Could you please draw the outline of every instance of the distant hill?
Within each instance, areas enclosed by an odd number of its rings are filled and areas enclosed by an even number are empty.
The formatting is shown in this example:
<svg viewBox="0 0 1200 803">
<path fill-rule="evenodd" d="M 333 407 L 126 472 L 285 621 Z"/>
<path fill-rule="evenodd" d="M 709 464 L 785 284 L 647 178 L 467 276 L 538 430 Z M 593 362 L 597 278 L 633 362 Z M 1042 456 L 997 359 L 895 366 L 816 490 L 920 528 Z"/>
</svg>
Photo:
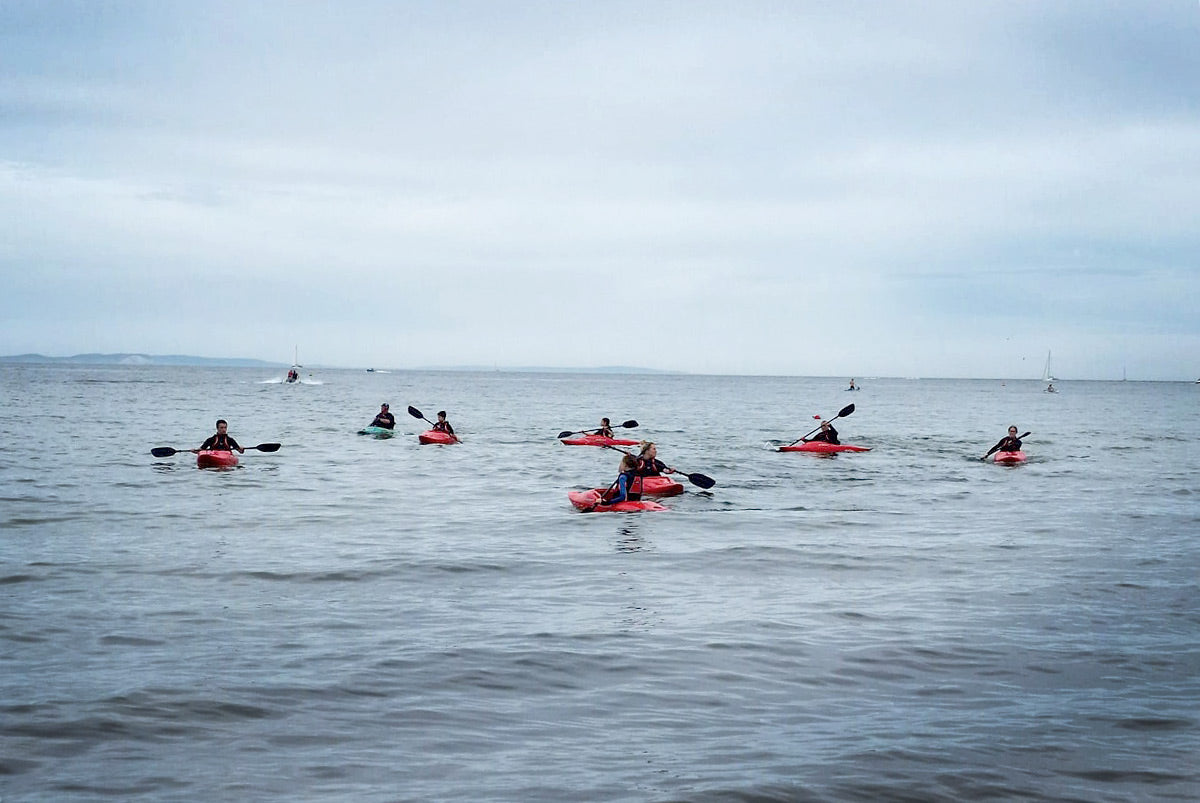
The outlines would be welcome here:
<svg viewBox="0 0 1200 803">
<path fill-rule="evenodd" d="M 92 353 L 75 355 L 67 357 L 51 357 L 39 354 L 27 354 L 7 356 L 0 356 L 0 363 L 40 363 L 94 365 L 131 365 L 192 366 L 231 367 L 279 367 L 286 364 L 246 358 L 211 358 L 188 355 L 154 355 L 125 353 L 107 354 Z"/>
</svg>

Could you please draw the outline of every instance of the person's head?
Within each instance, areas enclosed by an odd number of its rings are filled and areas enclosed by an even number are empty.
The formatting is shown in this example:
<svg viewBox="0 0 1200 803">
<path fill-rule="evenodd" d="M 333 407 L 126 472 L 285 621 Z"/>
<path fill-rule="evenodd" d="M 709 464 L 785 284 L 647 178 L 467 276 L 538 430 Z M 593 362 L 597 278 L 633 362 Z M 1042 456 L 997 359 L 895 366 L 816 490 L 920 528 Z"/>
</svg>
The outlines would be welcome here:
<svg viewBox="0 0 1200 803">
<path fill-rule="evenodd" d="M 625 454 L 620 463 L 620 471 L 622 472 L 630 471 L 636 468 L 637 464 L 637 459 L 634 455 Z"/>
<path fill-rule="evenodd" d="M 608 417 L 604 417 L 601 419 L 601 423 L 603 427 L 607 427 L 610 426 L 610 420 Z"/>
<path fill-rule="evenodd" d="M 1008 429 L 1008 434 L 1015 437 L 1018 433 L 1018 429 L 1015 425 L 1011 425 Z"/>
<path fill-rule="evenodd" d="M 831 429 L 831 425 L 828 421 L 823 421 L 820 426 L 822 431 L 827 431 Z"/>
<path fill-rule="evenodd" d="M 389 409 L 389 404 L 385 402 L 381 404 L 381 412 L 387 412 Z"/>
<path fill-rule="evenodd" d="M 446 417 L 446 411 L 440 411 L 436 414 L 439 421 L 445 421 Z"/>
<path fill-rule="evenodd" d="M 218 419 L 216 422 L 216 427 L 217 433 L 222 434 L 226 434 L 228 426 L 227 421 L 223 419 Z"/>
<path fill-rule="evenodd" d="M 657 453 L 656 446 L 653 442 L 643 441 L 640 446 L 639 456 L 643 458 L 655 459 Z"/>
</svg>

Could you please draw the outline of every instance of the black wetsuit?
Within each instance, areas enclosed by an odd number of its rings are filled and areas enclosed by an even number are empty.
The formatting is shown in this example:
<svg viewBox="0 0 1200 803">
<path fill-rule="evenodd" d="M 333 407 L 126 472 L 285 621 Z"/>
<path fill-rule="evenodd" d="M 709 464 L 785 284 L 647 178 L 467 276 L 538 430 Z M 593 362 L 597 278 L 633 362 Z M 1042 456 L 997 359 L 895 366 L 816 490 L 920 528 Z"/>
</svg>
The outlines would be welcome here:
<svg viewBox="0 0 1200 803">
<path fill-rule="evenodd" d="M 389 412 L 381 412 L 376 416 L 371 425 L 372 426 L 389 429 L 393 429 L 395 424 L 395 417 Z"/>
<path fill-rule="evenodd" d="M 1022 441 L 1018 438 L 1014 436 L 1005 436 L 986 454 L 990 455 L 998 451 L 1020 451 L 1022 448 Z"/>
<path fill-rule="evenodd" d="M 440 421 L 433 424 L 432 429 L 435 431 L 443 432 L 451 435 L 455 434 L 453 429 L 447 421 Z"/>
<path fill-rule="evenodd" d="M 214 434 L 204 442 L 200 448 L 201 451 L 226 451 L 241 450 L 240 445 L 231 437 L 227 435 Z"/>
<path fill-rule="evenodd" d="M 840 444 L 837 431 L 831 424 L 827 430 L 822 430 L 812 437 L 806 442 L 824 442 L 836 445 Z"/>
</svg>

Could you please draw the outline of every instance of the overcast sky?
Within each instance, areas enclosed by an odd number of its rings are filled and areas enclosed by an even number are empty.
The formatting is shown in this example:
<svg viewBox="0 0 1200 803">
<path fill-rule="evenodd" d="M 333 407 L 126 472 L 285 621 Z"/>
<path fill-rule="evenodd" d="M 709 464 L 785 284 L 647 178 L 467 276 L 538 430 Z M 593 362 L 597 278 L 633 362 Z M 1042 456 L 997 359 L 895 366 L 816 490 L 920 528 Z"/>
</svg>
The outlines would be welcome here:
<svg viewBox="0 0 1200 803">
<path fill-rule="evenodd" d="M 1200 372 L 1200 7 L 1196 0 L 1145 2 L 535 2 L 81 2 L 0 2 L 0 353 L 136 352 L 249 357 L 346 367 L 630 365 L 706 373 L 1037 378 L 1051 349 L 1056 375 L 1072 378 L 1195 379 Z"/>
</svg>

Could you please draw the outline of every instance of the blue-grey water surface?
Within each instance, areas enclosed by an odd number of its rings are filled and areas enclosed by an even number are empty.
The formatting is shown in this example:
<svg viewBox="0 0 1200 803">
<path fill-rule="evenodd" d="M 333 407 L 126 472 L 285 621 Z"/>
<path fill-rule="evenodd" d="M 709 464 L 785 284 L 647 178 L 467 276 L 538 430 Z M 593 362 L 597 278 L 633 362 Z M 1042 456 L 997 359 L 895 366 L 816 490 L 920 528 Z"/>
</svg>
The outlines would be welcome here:
<svg viewBox="0 0 1200 803">
<path fill-rule="evenodd" d="M 1200 386 L 1185 383 L 1061 382 L 1055 395 L 1034 381 L 860 379 L 861 393 L 844 393 L 845 379 L 495 373 L 315 371 L 298 387 L 260 370 L 0 365 L 0 800 L 706 801 L 875 800 L 1198 800 L 1200 793 Z M 595 426 L 600 416 L 637 419 L 667 464 L 716 478 L 715 488 L 665 500 L 670 512 L 629 515 L 576 513 L 565 492 L 612 481 L 620 454 L 559 445 L 556 433 Z M 279 453 L 247 452 L 236 470 L 198 470 L 190 453 L 156 460 L 152 446 L 196 447 L 223 416 L 242 445 L 282 441 Z M 836 424 L 844 440 L 873 450 L 830 457 L 772 452 L 852 401 L 856 412 Z M 456 447 L 418 446 L 411 404 L 429 416 L 444 408 L 465 442 Z M 1028 464 L 1004 468 L 977 460 L 1013 424 L 1027 431 Z M 356 435 L 386 400 L 397 415 L 397 436 L 384 440 Z"/>
</svg>

